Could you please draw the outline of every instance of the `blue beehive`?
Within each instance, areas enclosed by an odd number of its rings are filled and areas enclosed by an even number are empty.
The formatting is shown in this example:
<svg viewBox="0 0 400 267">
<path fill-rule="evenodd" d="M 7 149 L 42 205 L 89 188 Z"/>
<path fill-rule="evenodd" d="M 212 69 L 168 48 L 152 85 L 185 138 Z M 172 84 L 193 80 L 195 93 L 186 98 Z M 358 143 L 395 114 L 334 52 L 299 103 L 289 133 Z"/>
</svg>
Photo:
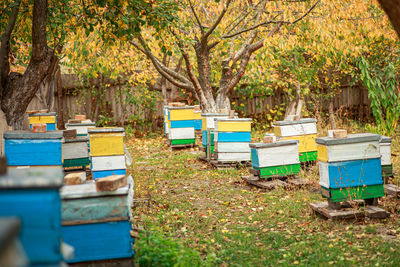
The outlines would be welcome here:
<svg viewBox="0 0 400 267">
<path fill-rule="evenodd" d="M 57 131 L 42 133 L 35 133 L 28 131 L 10 131 L 4 133 L 5 145 L 5 154 L 9 166 L 62 166 L 62 141 L 63 135 L 61 131 Z"/>
<path fill-rule="evenodd" d="M 61 202 L 59 190 L 63 182 L 63 170 L 59 167 L 45 167 L 41 168 L 9 169 L 8 174 L 0 176 L 0 216 L 13 216 L 18 217 L 21 221 L 21 229 L 19 237 L 31 265 L 37 265 L 42 266 L 59 264 L 63 259 L 61 252 Z"/>
<path fill-rule="evenodd" d="M 63 239 L 75 248 L 74 257 L 68 262 L 80 262 L 133 257 L 134 252 L 133 247 L 134 239 L 130 236 L 131 226 L 130 219 L 133 200 L 133 182 L 131 177 L 129 177 L 127 186 L 120 188 L 115 191 L 101 192 L 97 192 L 95 183 L 93 181 L 85 184 L 64 186 L 61 191 L 62 203 L 62 229 Z"/>
</svg>

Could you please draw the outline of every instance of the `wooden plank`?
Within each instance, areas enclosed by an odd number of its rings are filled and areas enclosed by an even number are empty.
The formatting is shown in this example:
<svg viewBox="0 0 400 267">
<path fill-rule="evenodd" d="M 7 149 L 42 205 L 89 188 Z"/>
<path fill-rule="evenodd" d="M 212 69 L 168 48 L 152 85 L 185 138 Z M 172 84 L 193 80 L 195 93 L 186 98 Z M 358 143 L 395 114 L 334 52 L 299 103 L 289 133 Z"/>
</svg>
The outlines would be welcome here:
<svg viewBox="0 0 400 267">
<path fill-rule="evenodd" d="M 99 191 L 114 191 L 121 187 L 123 187 L 127 185 L 127 179 L 126 175 L 113 175 L 108 177 L 100 178 L 95 180 L 96 184 L 96 190 Z"/>
<path fill-rule="evenodd" d="M 326 162 L 319 161 L 320 185 L 324 187 L 333 189 L 338 188 L 345 188 L 359 186 L 365 186 L 381 184 L 383 183 L 381 166 L 379 157 L 378 159 L 358 160 L 326 163 Z"/>
<path fill-rule="evenodd" d="M 0 156 L 0 175 L 5 175 L 7 172 L 7 158 L 2 156 Z"/>
<path fill-rule="evenodd" d="M 73 173 L 68 173 L 64 178 L 64 183 L 67 185 L 76 185 L 84 183 L 86 179 L 86 172 L 71 172 Z"/>
<path fill-rule="evenodd" d="M 366 206 L 365 208 L 366 216 L 370 218 L 382 219 L 386 218 L 390 216 L 390 212 L 387 211 L 383 209 L 376 206 Z"/>
<path fill-rule="evenodd" d="M 390 184 L 385 184 L 384 186 L 385 192 L 387 195 L 396 196 L 394 197 L 399 197 L 400 195 L 400 187 L 396 186 L 398 185 Z"/>
<path fill-rule="evenodd" d="M 75 129 L 68 129 L 63 131 L 63 135 L 64 139 L 73 139 L 77 137 L 77 130 Z"/>
<path fill-rule="evenodd" d="M 311 203 L 309 204 L 313 211 L 319 214 L 328 219 L 336 220 L 349 219 L 357 219 L 364 218 L 366 213 L 361 210 L 357 209 L 352 209 L 352 208 L 345 210 L 335 210 L 329 209 L 328 204 L 327 202 L 318 202 L 316 203 Z"/>
<path fill-rule="evenodd" d="M 63 143 L 62 146 L 62 156 L 64 160 L 68 159 L 89 158 L 88 144 L 86 140 L 82 140 L 82 142 L 73 142 Z"/>
<path fill-rule="evenodd" d="M 268 190 L 272 190 L 278 187 L 283 187 L 287 186 L 287 183 L 284 182 L 279 179 L 270 180 L 259 179 L 253 176 L 242 176 L 242 179 L 246 181 L 248 183 L 257 187 Z"/>
</svg>

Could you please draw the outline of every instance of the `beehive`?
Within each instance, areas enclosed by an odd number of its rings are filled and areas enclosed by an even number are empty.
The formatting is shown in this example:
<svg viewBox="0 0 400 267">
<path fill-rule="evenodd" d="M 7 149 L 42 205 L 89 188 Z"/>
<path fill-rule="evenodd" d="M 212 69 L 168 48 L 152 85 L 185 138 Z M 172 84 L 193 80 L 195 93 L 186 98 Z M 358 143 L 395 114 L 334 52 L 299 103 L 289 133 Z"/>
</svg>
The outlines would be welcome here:
<svg viewBox="0 0 400 267">
<path fill-rule="evenodd" d="M 280 140 L 299 140 L 299 156 L 300 162 L 304 162 L 315 161 L 317 158 L 317 149 L 316 145 L 315 140 L 317 133 L 316 119 L 310 118 L 306 118 L 295 121 L 280 121 L 274 122 L 274 133 L 276 137 Z"/>
<path fill-rule="evenodd" d="M 376 198 L 384 195 L 379 144 L 380 136 L 375 134 L 367 134 L 355 134 L 349 135 L 345 138 L 335 139 L 331 137 L 316 138 L 316 142 L 318 147 L 318 153 L 320 182 L 323 196 L 333 201 L 342 201 L 347 200 Z"/>
<path fill-rule="evenodd" d="M 199 110 L 194 110 L 194 125 L 195 131 L 201 131 L 202 129 L 202 120 L 201 111 Z"/>
<path fill-rule="evenodd" d="M 56 112 L 51 112 L 49 113 L 37 113 L 29 114 L 28 117 L 30 128 L 32 128 L 32 124 L 37 123 L 45 123 L 47 128 L 47 131 L 53 131 L 57 130 L 57 116 Z"/>
<path fill-rule="evenodd" d="M 94 179 L 95 179 L 111 175 L 122 175 L 126 174 L 125 157 L 123 141 L 124 129 L 122 128 L 114 128 L 90 128 L 88 129 L 90 144 L 90 155 L 92 175 Z"/>
<path fill-rule="evenodd" d="M 389 177 L 393 176 L 393 171 L 391 159 L 391 138 L 386 136 L 381 136 L 380 141 L 380 151 L 381 159 L 382 175 L 385 177 Z"/>
<path fill-rule="evenodd" d="M 33 133 L 29 131 L 10 131 L 4 133 L 5 145 L 5 155 L 7 158 L 9 166 L 62 166 L 62 145 L 63 133 L 60 131 L 55 131 L 43 133 Z"/>
<path fill-rule="evenodd" d="M 285 176 L 298 174 L 300 170 L 299 151 L 298 153 L 299 141 L 297 140 L 288 140 L 284 141 L 280 141 L 269 143 L 256 143 L 250 144 L 251 152 L 252 168 L 258 171 L 260 178 L 267 178 L 275 176 Z"/>
<path fill-rule="evenodd" d="M 7 216 L 13 216 L 18 217 L 21 221 L 21 229 L 19 238 L 26 253 L 31 266 L 59 266 L 63 259 L 61 251 L 61 241 L 62 237 L 61 228 L 61 202 L 59 190 L 63 182 L 63 172 L 61 167 L 45 167 L 41 168 L 27 168 L 17 169 L 9 168 L 7 175 L 0 175 L 0 217 Z"/>
<path fill-rule="evenodd" d="M 231 118 L 214 118 L 214 150 L 218 161 L 250 161 L 250 149 L 249 145 L 251 141 L 251 124 L 252 120 L 244 118 L 241 119 L 237 118 L 229 119 Z"/>
<path fill-rule="evenodd" d="M 177 145 L 186 145 L 195 144 L 195 140 L 194 117 L 194 108 L 189 106 L 184 107 L 169 107 L 168 112 L 168 137 L 172 146 Z"/>
<path fill-rule="evenodd" d="M 65 126 L 67 130 L 74 130 L 74 128 L 77 132 L 77 136 L 84 136 L 84 137 L 88 136 L 88 129 L 96 127 L 96 124 L 93 122 L 83 122 L 81 123 L 66 123 Z"/>
<path fill-rule="evenodd" d="M 214 113 L 203 113 L 201 114 L 202 118 L 202 145 L 205 149 L 207 154 L 209 144 L 210 146 L 210 153 L 214 155 L 214 127 L 215 129 L 214 120 L 216 118 L 228 118 L 230 114 L 226 113 L 222 114 Z M 207 131 L 209 130 L 210 132 L 210 141 L 208 141 Z"/>
<path fill-rule="evenodd" d="M 83 167 L 89 165 L 90 163 L 88 147 L 88 138 L 82 136 L 72 139 L 65 139 L 62 145 L 63 167 L 78 167 L 82 166 Z"/>
<path fill-rule="evenodd" d="M 63 238 L 66 242 L 74 247 L 74 258 L 67 262 L 79 262 L 122 258 L 128 258 L 133 256 L 133 239 L 130 234 L 131 228 L 131 224 L 129 220 L 132 218 L 131 213 L 134 192 L 132 178 L 128 177 L 128 185 L 113 191 L 96 192 L 96 184 L 92 181 L 81 185 L 76 185 L 64 186 L 61 191 L 62 203 L 62 228 Z"/>
</svg>

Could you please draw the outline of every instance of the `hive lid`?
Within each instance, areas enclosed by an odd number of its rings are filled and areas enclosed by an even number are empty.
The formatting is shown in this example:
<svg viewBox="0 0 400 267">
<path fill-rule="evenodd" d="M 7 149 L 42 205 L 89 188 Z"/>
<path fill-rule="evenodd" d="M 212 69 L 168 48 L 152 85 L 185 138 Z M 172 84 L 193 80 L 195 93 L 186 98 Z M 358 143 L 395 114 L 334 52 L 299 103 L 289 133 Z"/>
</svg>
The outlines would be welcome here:
<svg viewBox="0 0 400 267">
<path fill-rule="evenodd" d="M 170 107 L 167 109 L 172 110 L 181 110 L 190 109 L 194 109 L 194 107 L 192 106 L 186 106 L 184 107 Z"/>
<path fill-rule="evenodd" d="M 380 138 L 380 143 L 391 143 L 391 137 L 381 135 Z"/>
<path fill-rule="evenodd" d="M 229 116 L 229 113 L 201 113 L 201 116 L 204 117 L 225 117 Z"/>
<path fill-rule="evenodd" d="M 94 126 L 95 128 L 96 124 L 95 122 L 84 122 L 82 123 L 66 123 L 65 125 L 66 127 L 73 126 Z"/>
<path fill-rule="evenodd" d="M 86 183 L 78 185 L 66 185 L 61 188 L 60 193 L 62 200 L 72 199 L 89 198 L 93 198 L 103 196 L 108 196 L 127 195 L 131 186 L 133 189 L 133 184 L 131 176 L 129 176 L 127 185 L 118 189 L 114 191 L 104 191 L 96 192 L 96 186 L 95 181 L 90 181 Z"/>
<path fill-rule="evenodd" d="M 265 148 L 276 147 L 290 145 L 295 145 L 299 143 L 299 141 L 297 140 L 281 140 L 283 141 L 278 141 L 270 143 L 253 143 L 249 144 L 250 148 Z"/>
<path fill-rule="evenodd" d="M 88 140 L 88 137 L 84 136 L 77 136 L 76 138 L 70 139 L 66 139 L 65 138 L 64 143 L 75 143 L 84 142 L 88 142 L 89 138 Z"/>
<path fill-rule="evenodd" d="M 273 123 L 275 127 L 276 126 L 282 126 L 289 125 L 300 124 L 311 123 L 315 123 L 318 121 L 314 118 L 302 118 L 302 119 L 295 121 L 277 121 Z"/>
<path fill-rule="evenodd" d="M 22 188 L 60 188 L 63 183 L 64 173 L 62 167 L 27 167 L 25 168 L 8 168 L 8 172 L 4 175 L 0 175 L 0 190 Z"/>
<path fill-rule="evenodd" d="M 35 133 L 28 131 L 24 131 L 20 130 L 22 131 L 8 131 L 4 133 L 4 139 L 59 139 L 63 138 L 63 132 L 61 131 L 50 131 L 43 133 Z"/>
<path fill-rule="evenodd" d="M 56 116 L 56 112 L 49 112 L 47 113 L 33 113 L 28 115 L 29 117 L 40 116 Z"/>
<path fill-rule="evenodd" d="M 88 129 L 88 133 L 115 133 L 124 132 L 124 128 L 118 127 L 105 127 L 101 128 L 100 127 L 96 128 L 90 128 Z"/>
<path fill-rule="evenodd" d="M 252 122 L 252 119 L 250 118 L 215 118 L 214 121 L 224 121 L 237 122 L 235 121 L 240 122 L 245 122 L 247 121 Z"/>
<path fill-rule="evenodd" d="M 315 140 L 317 144 L 327 145 L 348 144 L 365 142 L 374 141 L 379 141 L 380 139 L 380 135 L 368 133 L 363 133 L 359 134 L 350 134 L 345 138 L 340 138 L 324 137 L 316 138 Z"/>
</svg>

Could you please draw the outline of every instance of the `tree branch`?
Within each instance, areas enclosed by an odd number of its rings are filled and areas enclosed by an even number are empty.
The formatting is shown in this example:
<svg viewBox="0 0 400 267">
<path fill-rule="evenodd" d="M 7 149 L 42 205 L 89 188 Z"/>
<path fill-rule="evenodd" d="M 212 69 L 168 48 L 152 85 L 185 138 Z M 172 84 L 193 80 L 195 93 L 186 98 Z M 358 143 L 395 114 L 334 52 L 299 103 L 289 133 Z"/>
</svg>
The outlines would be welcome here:
<svg viewBox="0 0 400 267">
<path fill-rule="evenodd" d="M 193 14 L 194 15 L 197 22 L 197 24 L 202 34 L 204 34 L 204 27 L 203 27 L 199 18 L 194 8 L 193 4 L 191 0 L 188 0 L 191 10 Z"/>
<path fill-rule="evenodd" d="M 216 28 L 221 21 L 224 16 L 226 13 L 228 9 L 230 4 L 231 4 L 232 0 L 227 0 L 227 2 L 222 11 L 216 20 L 210 28 L 208 29 L 206 33 L 202 35 L 202 39 L 205 40 L 207 39 Z"/>
<path fill-rule="evenodd" d="M 8 24 L 1 38 L 0 55 L 0 98 L 1 98 L 3 91 L 4 85 L 5 87 L 6 78 L 8 75 L 10 70 L 9 59 L 10 44 L 11 34 L 15 26 L 18 15 L 21 2 L 21 0 L 16 0 L 12 9 L 8 22 Z"/>
</svg>

